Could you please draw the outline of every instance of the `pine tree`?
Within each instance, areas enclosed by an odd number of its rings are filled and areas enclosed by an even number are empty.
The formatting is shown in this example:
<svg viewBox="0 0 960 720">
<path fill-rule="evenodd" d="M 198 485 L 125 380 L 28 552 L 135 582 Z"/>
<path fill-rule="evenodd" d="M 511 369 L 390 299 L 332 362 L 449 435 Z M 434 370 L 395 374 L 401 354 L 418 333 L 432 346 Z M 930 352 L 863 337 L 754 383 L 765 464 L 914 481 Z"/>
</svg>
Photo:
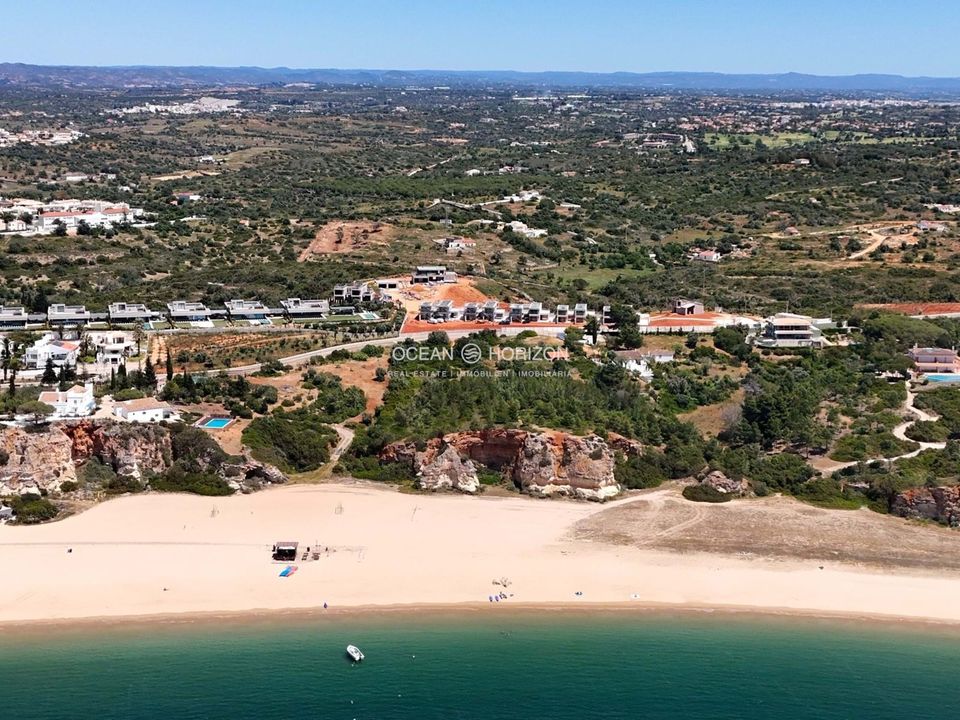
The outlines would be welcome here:
<svg viewBox="0 0 960 720">
<path fill-rule="evenodd" d="M 143 376 L 143 380 L 145 387 L 152 390 L 156 388 L 157 382 L 157 378 L 155 369 L 151 359 L 148 356 L 146 360 Z"/>
<path fill-rule="evenodd" d="M 58 376 L 52 358 L 47 357 L 45 368 L 40 382 L 45 385 L 49 385 L 57 382 Z"/>
<path fill-rule="evenodd" d="M 174 368 L 172 359 L 169 350 L 168 350 L 166 354 L 166 376 L 168 380 L 172 379 L 174 375 Z"/>
</svg>

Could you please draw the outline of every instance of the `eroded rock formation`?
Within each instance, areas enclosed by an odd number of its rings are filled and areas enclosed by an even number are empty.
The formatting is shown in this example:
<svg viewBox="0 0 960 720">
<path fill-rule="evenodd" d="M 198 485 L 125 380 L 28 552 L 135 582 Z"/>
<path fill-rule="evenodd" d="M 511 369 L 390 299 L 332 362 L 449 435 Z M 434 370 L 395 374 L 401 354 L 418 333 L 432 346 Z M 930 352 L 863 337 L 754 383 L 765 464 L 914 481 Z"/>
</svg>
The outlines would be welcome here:
<svg viewBox="0 0 960 720">
<path fill-rule="evenodd" d="M 170 430 L 163 426 L 105 421 L 81 420 L 59 423 L 38 429 L 4 428 L 0 434 L 0 495 L 61 493 L 66 482 L 78 483 L 78 470 L 86 463 L 96 459 L 119 476 L 145 481 L 170 469 L 174 461 Z M 255 490 L 264 484 L 286 482 L 286 476 L 276 468 L 245 456 L 240 463 L 225 462 L 217 467 L 208 467 L 205 471 L 219 474 L 236 491 Z"/>
<path fill-rule="evenodd" d="M 941 487 L 924 487 L 907 489 L 896 495 L 891 505 L 891 513 L 907 518 L 932 520 L 954 527 L 960 526 L 960 486 L 943 486 Z"/>
<path fill-rule="evenodd" d="M 409 465 L 422 489 L 453 489 L 471 493 L 478 491 L 477 463 L 498 471 L 522 491 L 535 496 L 564 496 L 595 500 L 604 500 L 617 495 L 620 489 L 614 477 L 614 454 L 607 442 L 595 435 L 580 437 L 560 432 L 534 432 L 506 429 L 490 429 L 481 431 L 454 433 L 428 441 L 423 449 L 418 450 L 412 443 L 396 443 L 385 448 L 380 457 L 383 462 L 401 462 Z"/>
</svg>

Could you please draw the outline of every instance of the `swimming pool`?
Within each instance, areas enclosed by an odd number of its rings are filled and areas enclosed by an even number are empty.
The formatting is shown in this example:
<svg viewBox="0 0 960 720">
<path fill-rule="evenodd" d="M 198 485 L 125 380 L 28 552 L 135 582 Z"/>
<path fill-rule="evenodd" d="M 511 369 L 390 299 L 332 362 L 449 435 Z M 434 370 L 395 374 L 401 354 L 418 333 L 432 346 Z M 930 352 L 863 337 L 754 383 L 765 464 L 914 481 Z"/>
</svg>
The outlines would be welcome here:
<svg viewBox="0 0 960 720">
<path fill-rule="evenodd" d="M 377 313 L 369 311 L 365 311 L 359 314 L 359 315 L 362 320 L 369 321 L 379 320 L 380 316 Z"/>
<path fill-rule="evenodd" d="M 931 382 L 938 383 L 943 383 L 960 382 L 960 373 L 944 373 L 940 374 L 925 374 L 925 378 Z"/>
<path fill-rule="evenodd" d="M 223 429 L 233 422 L 233 418 L 211 418 L 201 423 L 201 427 L 208 429 Z"/>
</svg>

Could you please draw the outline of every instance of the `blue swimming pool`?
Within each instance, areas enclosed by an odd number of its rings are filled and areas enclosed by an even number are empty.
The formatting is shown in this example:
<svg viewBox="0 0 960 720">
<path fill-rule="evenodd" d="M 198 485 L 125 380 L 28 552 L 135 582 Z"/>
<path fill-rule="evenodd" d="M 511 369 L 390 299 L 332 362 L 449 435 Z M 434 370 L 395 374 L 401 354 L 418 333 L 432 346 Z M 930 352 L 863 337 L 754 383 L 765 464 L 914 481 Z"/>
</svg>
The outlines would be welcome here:
<svg viewBox="0 0 960 720">
<path fill-rule="evenodd" d="M 380 319 L 380 317 L 377 313 L 369 311 L 365 311 L 360 314 L 360 318 L 366 321 L 372 321 Z"/>
<path fill-rule="evenodd" d="M 211 418 L 202 423 L 201 427 L 209 429 L 223 429 L 233 422 L 233 418 Z"/>
<path fill-rule="evenodd" d="M 925 374 L 925 378 L 931 382 L 938 383 L 943 383 L 960 382 L 960 373 L 944 373 L 940 374 Z"/>
</svg>

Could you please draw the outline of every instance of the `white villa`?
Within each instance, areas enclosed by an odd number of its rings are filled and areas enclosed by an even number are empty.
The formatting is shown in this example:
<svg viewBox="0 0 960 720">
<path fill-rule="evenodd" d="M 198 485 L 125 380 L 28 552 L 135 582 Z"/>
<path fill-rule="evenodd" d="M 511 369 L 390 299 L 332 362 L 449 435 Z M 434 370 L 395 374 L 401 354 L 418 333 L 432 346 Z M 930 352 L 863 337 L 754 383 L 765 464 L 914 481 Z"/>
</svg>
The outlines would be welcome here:
<svg viewBox="0 0 960 720">
<path fill-rule="evenodd" d="M 53 419 L 61 418 L 82 417 L 92 415 L 96 408 L 92 382 L 83 386 L 75 385 L 65 391 L 46 391 L 40 393 L 39 401 L 54 407 Z"/>
<path fill-rule="evenodd" d="M 25 351 L 24 360 L 26 367 L 36 369 L 45 369 L 48 359 L 52 361 L 54 367 L 75 366 L 79 355 L 79 344 L 71 341 L 56 340 L 54 335 L 48 333 Z"/>
<path fill-rule="evenodd" d="M 129 422 L 142 423 L 155 423 L 163 421 L 180 421 L 180 413 L 166 403 L 155 398 L 141 398 L 117 403 L 113 408 L 113 414 L 118 418 Z"/>
<path fill-rule="evenodd" d="M 87 331 L 86 336 L 95 350 L 96 361 L 101 364 L 108 364 L 114 366 L 120 365 L 129 357 L 135 355 L 137 349 L 133 334 L 129 332 L 114 330 L 110 331 Z"/>
</svg>

